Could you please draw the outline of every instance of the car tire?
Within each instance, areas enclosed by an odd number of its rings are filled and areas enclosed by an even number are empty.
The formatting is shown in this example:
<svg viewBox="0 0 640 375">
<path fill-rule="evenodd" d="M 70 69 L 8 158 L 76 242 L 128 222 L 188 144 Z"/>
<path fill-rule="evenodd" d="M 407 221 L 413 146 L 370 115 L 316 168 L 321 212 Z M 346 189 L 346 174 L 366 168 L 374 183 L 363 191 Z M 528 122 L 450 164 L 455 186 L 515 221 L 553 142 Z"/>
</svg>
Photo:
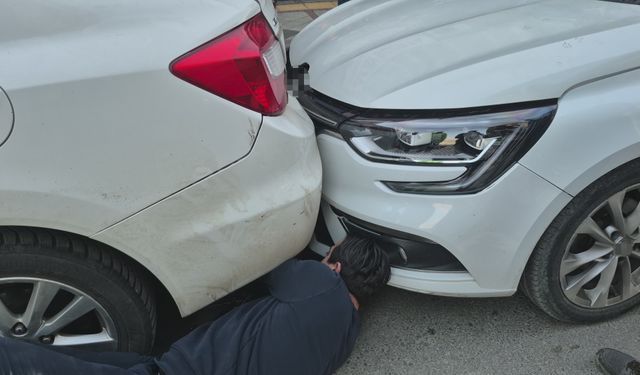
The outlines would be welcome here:
<svg viewBox="0 0 640 375">
<path fill-rule="evenodd" d="M 155 299 L 150 284 L 138 266 L 110 248 L 85 238 L 62 232 L 25 228 L 0 228 L 0 307 L 11 313 L 0 335 L 55 345 L 66 345 L 93 350 L 108 350 L 144 353 L 149 352 L 153 343 L 156 321 Z M 82 340 L 93 340 L 90 345 L 82 344 Z"/>
<path fill-rule="evenodd" d="M 640 160 L 635 160 L 616 169 L 597 180 L 577 195 L 572 200 L 553 221 L 539 241 L 530 258 L 522 278 L 521 289 L 531 300 L 536 305 L 549 315 L 561 321 L 574 322 L 596 322 L 614 317 L 640 303 L 640 294 L 629 295 L 617 303 L 600 307 L 589 307 L 575 303 L 567 295 L 569 277 L 577 278 L 572 273 L 580 275 L 583 269 L 579 268 L 564 276 L 561 270 L 562 264 L 571 248 L 580 235 L 582 223 L 589 219 L 606 221 L 609 206 L 608 199 L 630 187 L 640 184 Z M 603 278 L 602 274 L 590 282 L 600 285 L 599 281 Z M 624 272 L 624 269 L 617 270 L 621 263 L 615 263 L 614 272 Z M 604 299 L 608 300 L 613 290 L 610 286 Z M 623 193 L 622 201 L 628 202 L 629 193 Z M 615 253 L 610 253 L 603 261 L 611 259 Z M 637 194 L 634 190 L 635 201 L 631 204 L 637 204 Z M 586 270 L 592 263 L 581 266 Z M 603 215 L 601 220 L 594 215 Z M 622 282 L 620 276 L 617 282 Z M 598 226 L 608 225 L 605 223 Z M 565 283 L 563 287 L 563 276 Z"/>
</svg>

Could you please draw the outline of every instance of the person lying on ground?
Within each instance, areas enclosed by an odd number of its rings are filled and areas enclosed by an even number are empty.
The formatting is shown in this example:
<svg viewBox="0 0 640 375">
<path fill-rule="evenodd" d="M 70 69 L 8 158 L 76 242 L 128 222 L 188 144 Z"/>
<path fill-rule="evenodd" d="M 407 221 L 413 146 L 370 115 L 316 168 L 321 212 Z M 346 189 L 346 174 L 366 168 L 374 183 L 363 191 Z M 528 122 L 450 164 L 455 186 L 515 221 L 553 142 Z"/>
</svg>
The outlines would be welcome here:
<svg viewBox="0 0 640 375">
<path fill-rule="evenodd" d="M 7 338 L 0 338 L 0 375 L 71 375 L 75 374 L 114 375 L 148 375 L 152 374 L 177 375 L 263 374 L 294 375 L 332 374 L 345 362 L 352 350 L 359 332 L 359 307 L 361 302 L 386 285 L 390 275 L 389 260 L 375 239 L 350 236 L 333 248 L 321 262 L 310 260 L 288 260 L 265 277 L 270 295 L 240 306 L 213 322 L 198 328 L 173 344 L 167 352 L 155 358 L 129 353 L 98 353 L 82 352 L 67 348 L 54 351 L 42 346 Z"/>
</svg>

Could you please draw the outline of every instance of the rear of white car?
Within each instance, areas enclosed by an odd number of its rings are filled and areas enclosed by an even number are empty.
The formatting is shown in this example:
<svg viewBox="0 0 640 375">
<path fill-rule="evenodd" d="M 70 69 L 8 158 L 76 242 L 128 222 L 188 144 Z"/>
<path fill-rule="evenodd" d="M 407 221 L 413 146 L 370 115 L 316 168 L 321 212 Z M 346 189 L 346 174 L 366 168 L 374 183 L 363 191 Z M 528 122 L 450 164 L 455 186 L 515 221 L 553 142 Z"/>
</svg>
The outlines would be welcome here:
<svg viewBox="0 0 640 375">
<path fill-rule="evenodd" d="M 262 275 L 302 249 L 311 237 L 320 198 L 321 167 L 312 124 L 301 106 L 286 94 L 282 33 L 272 3 L 264 0 L 156 1 L 145 3 L 121 1 L 76 2 L 35 0 L 3 4 L 0 19 L 0 162 L 4 177 L 0 182 L 0 334 L 56 345 L 83 345 L 94 348 L 145 351 L 151 346 L 155 324 L 154 289 L 166 288 L 183 316 L 187 315 Z"/>
<path fill-rule="evenodd" d="M 632 177 L 640 152 L 640 138 L 636 129 L 640 111 L 636 99 L 640 94 L 640 6 L 593 0 L 535 1 L 412 1 L 354 0 L 315 20 L 293 40 L 290 53 L 292 65 L 307 68 L 310 87 L 299 98 L 316 124 L 325 173 L 322 210 L 325 228 L 320 224 L 313 247 L 320 253 L 350 231 L 362 231 L 382 237 L 394 264 L 390 284 L 410 290 L 449 296 L 508 296 L 515 292 L 523 277 L 533 300 L 554 317 L 567 320 L 593 320 L 609 317 L 639 302 L 638 260 L 637 186 Z"/>
</svg>

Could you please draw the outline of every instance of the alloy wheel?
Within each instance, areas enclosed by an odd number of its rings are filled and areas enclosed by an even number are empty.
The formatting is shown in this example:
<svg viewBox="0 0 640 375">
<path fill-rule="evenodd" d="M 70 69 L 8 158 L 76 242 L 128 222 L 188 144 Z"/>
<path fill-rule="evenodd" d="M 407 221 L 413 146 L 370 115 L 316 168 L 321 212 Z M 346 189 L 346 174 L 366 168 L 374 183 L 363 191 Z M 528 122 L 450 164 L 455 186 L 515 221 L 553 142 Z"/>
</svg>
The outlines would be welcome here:
<svg viewBox="0 0 640 375">
<path fill-rule="evenodd" d="M 637 295 L 640 291 L 640 185 L 634 185 L 613 195 L 603 202 L 584 219 L 572 236 L 564 253 L 560 267 L 560 281 L 563 292 L 569 301 L 579 306 L 592 309 L 603 308 L 621 303 Z"/>
<path fill-rule="evenodd" d="M 71 286 L 55 281 L 39 278 L 18 277 L 0 278 L 0 335 L 50 345 L 73 346 L 97 350 L 116 350 L 118 343 L 117 333 L 113 320 L 102 306 L 87 294 Z"/>
</svg>

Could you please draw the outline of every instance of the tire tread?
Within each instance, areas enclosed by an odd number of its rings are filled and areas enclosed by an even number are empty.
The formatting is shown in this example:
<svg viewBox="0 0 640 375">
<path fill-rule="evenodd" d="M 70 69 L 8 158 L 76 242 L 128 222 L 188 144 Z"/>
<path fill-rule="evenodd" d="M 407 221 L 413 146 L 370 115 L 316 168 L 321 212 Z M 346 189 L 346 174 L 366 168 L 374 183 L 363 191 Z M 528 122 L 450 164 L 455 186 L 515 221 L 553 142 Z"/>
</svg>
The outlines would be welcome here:
<svg viewBox="0 0 640 375">
<path fill-rule="evenodd" d="M 556 217 L 549 226 L 537 244 L 528 262 L 522 277 L 520 287 L 533 303 L 550 316 L 558 320 L 568 322 L 595 322 L 605 320 L 616 316 L 634 306 L 640 299 L 639 295 L 618 305 L 598 311 L 594 311 L 564 302 L 559 301 L 562 297 L 552 294 L 558 285 L 554 285 L 555 279 L 552 274 L 550 260 L 559 250 L 559 245 L 563 243 L 562 237 L 569 232 L 573 233 L 576 219 L 591 211 L 591 207 L 595 206 L 604 200 L 603 196 L 624 186 L 637 183 L 639 179 L 637 172 L 640 168 L 640 159 L 636 159 L 615 169 L 594 182 L 574 197 Z"/>
<path fill-rule="evenodd" d="M 150 283 L 145 279 L 145 274 L 140 270 L 131 270 L 137 266 L 128 262 L 125 258 L 106 246 L 87 238 L 68 233 L 37 228 L 19 227 L 0 227 L 0 254 L 10 252 L 23 252 L 28 249 L 42 249 L 48 251 L 58 251 L 77 260 L 98 266 L 125 282 L 141 301 L 151 324 L 151 331 L 155 333 L 157 322 L 154 293 L 150 293 Z"/>
</svg>

